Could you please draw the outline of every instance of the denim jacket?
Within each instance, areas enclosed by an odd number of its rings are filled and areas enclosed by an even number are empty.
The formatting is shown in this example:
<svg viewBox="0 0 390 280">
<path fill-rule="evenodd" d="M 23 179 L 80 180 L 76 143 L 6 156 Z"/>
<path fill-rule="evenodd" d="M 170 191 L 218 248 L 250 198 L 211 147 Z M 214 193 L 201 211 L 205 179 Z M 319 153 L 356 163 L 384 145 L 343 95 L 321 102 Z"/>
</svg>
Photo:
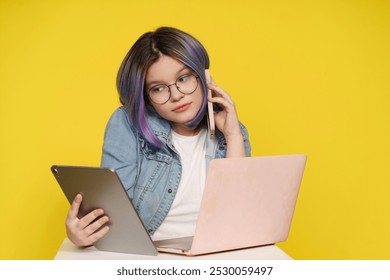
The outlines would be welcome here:
<svg viewBox="0 0 390 280">
<path fill-rule="evenodd" d="M 155 148 L 147 142 L 131 123 L 126 109 L 122 106 L 113 113 L 108 123 L 105 131 L 101 166 L 114 169 L 120 178 L 128 194 L 146 229 L 152 235 L 161 224 L 169 211 L 179 185 L 182 169 L 180 157 L 171 142 L 171 128 L 170 123 L 156 115 L 149 116 L 149 122 L 153 131 L 158 138 L 166 144 L 166 148 L 158 149 Z M 208 166 L 209 161 L 214 158 L 224 158 L 226 155 L 226 142 L 222 133 L 216 130 L 214 139 L 210 139 L 206 144 L 206 166 Z M 247 131 L 245 127 L 241 124 L 241 130 L 244 138 L 246 155 L 250 157 L 250 146 Z"/>
</svg>

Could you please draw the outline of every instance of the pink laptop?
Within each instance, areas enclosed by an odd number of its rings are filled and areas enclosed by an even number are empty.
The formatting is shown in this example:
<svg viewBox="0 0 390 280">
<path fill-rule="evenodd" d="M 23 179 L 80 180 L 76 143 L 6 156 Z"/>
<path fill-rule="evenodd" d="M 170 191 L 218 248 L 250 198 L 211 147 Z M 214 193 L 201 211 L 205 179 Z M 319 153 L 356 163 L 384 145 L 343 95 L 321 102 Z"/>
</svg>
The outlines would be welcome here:
<svg viewBox="0 0 390 280">
<path fill-rule="evenodd" d="M 306 161 L 306 155 L 284 155 L 282 156 L 269 156 L 240 158 L 218 159 L 212 160 L 210 164 L 195 233 L 193 237 L 164 240 L 154 242 L 158 251 L 188 255 L 197 255 L 271 244 L 287 240 Z"/>
</svg>

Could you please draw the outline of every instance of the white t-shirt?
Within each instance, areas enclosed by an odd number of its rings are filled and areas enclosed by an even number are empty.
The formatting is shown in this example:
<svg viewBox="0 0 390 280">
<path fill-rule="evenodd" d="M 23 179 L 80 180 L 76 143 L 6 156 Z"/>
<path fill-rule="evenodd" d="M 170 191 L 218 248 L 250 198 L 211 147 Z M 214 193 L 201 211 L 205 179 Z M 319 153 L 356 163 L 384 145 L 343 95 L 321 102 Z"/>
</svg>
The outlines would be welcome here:
<svg viewBox="0 0 390 280">
<path fill-rule="evenodd" d="M 180 155 L 182 167 L 182 173 L 181 178 L 176 195 L 169 212 L 161 225 L 152 236 L 152 240 L 159 240 L 180 237 L 193 236 L 198 215 L 206 177 L 205 144 L 207 133 L 207 129 L 203 129 L 195 136 L 186 136 L 180 135 L 172 131 L 172 143 Z"/>
</svg>

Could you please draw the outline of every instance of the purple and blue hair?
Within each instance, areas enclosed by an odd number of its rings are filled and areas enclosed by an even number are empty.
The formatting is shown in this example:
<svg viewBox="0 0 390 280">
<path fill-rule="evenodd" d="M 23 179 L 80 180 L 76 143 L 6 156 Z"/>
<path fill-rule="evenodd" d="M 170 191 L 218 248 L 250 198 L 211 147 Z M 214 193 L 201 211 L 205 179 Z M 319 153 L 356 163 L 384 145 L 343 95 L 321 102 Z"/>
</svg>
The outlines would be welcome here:
<svg viewBox="0 0 390 280">
<path fill-rule="evenodd" d="M 120 97 L 121 103 L 127 108 L 131 120 L 133 124 L 148 143 L 157 148 L 161 148 L 165 145 L 154 133 L 148 121 L 148 115 L 154 111 L 154 110 L 145 94 L 145 76 L 148 69 L 162 54 L 176 59 L 181 62 L 197 74 L 199 78 L 203 93 L 203 100 L 201 108 L 195 117 L 185 125 L 194 128 L 198 126 L 205 117 L 207 105 L 207 85 L 204 70 L 209 68 L 209 57 L 203 45 L 196 39 L 192 36 L 180 30 L 169 27 L 161 27 L 153 32 L 148 32 L 144 34 L 137 40 L 124 59 L 120 67 L 117 78 L 117 87 Z"/>
</svg>

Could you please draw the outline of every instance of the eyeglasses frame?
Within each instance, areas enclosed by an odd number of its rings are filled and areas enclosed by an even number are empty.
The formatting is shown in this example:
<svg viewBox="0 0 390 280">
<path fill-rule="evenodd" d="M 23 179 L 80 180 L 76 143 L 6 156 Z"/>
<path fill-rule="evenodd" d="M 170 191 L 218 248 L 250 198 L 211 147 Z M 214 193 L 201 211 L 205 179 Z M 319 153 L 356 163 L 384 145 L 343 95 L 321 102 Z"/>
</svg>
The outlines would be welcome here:
<svg viewBox="0 0 390 280">
<path fill-rule="evenodd" d="M 162 105 L 166 103 L 170 100 L 172 94 L 171 91 L 170 87 L 174 85 L 175 85 L 176 89 L 181 93 L 187 95 L 189 95 L 195 92 L 198 87 L 199 83 L 198 78 L 199 80 L 199 76 L 197 76 L 194 74 L 190 74 L 190 75 L 195 77 L 197 82 L 195 89 L 191 92 L 189 93 L 185 93 L 181 91 L 177 85 L 178 80 L 183 76 L 178 77 L 176 80 L 176 82 L 169 85 L 163 84 L 159 84 L 157 85 L 162 85 L 167 86 L 167 87 L 169 91 L 169 95 L 168 99 L 164 102 L 162 103 L 158 103 L 153 100 L 150 95 L 150 91 L 151 89 L 148 90 L 148 94 L 149 100 L 153 103 L 160 105 Z"/>
</svg>

